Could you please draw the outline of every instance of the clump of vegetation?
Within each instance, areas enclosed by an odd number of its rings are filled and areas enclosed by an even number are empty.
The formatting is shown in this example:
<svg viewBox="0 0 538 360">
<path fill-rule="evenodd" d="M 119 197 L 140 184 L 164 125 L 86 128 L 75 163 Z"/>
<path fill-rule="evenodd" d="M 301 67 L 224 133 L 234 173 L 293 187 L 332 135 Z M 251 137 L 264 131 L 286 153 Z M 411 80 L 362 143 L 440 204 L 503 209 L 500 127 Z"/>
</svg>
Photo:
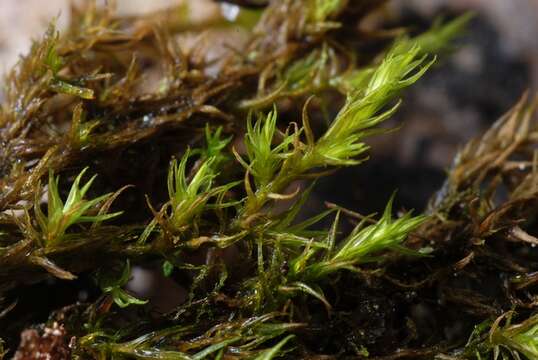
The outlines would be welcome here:
<svg viewBox="0 0 538 360">
<path fill-rule="evenodd" d="M 73 9 L 70 26 L 60 35 L 52 25 L 8 75 L 0 117 L 1 152 L 0 157 L 0 321 L 4 322 L 0 352 L 19 359 L 49 358 L 68 359 L 238 359 L 313 358 L 442 359 L 529 358 L 537 357 L 536 276 L 535 228 L 537 190 L 536 124 L 533 118 L 538 101 L 525 98 L 484 136 L 464 146 L 425 215 L 393 211 L 393 194 L 381 216 L 360 214 L 333 204 L 312 217 L 303 215 L 316 179 L 368 160 L 368 138 L 391 131 L 384 123 L 398 110 L 400 93 L 420 79 L 466 25 L 468 15 L 440 24 L 425 33 L 380 37 L 361 33 L 360 22 L 383 5 L 381 1 L 332 1 L 284 0 L 241 9 L 235 24 L 216 14 L 200 23 L 186 6 L 145 17 L 116 17 L 111 9 L 89 5 Z M 133 266 L 168 281 L 154 297 L 137 292 L 131 281 Z M 239 25 L 246 37 L 232 48 L 216 49 L 221 33 L 236 31 Z M 191 36 L 207 39 L 187 48 L 182 41 Z M 455 335 L 446 335 L 453 324 L 459 328 Z M 419 307 L 429 320 L 415 316 Z M 59 299 L 45 301 L 55 291 Z M 84 180 L 86 173 L 100 174 Z"/>
</svg>

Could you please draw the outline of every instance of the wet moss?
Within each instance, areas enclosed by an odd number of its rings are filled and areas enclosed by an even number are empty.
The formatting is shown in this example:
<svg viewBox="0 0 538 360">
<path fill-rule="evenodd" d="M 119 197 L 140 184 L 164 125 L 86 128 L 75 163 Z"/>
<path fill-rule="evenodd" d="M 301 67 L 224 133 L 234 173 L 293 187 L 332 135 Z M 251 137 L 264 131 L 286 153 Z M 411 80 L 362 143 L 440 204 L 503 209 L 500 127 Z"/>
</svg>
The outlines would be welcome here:
<svg viewBox="0 0 538 360">
<path fill-rule="evenodd" d="M 186 6 L 142 17 L 118 17 L 108 8 L 98 8 L 92 3 L 73 9 L 71 25 L 60 35 L 53 25 L 8 74 L 0 118 L 2 149 L 0 156 L 0 290 L 6 345 L 14 352 L 20 330 L 31 327 L 15 358 L 27 359 L 32 343 L 76 359 L 178 359 L 367 358 L 473 359 L 499 352 L 530 357 L 536 351 L 533 289 L 536 263 L 534 228 L 536 189 L 534 101 L 525 98 L 486 134 L 463 148 L 425 215 L 394 214 L 391 195 L 382 216 L 358 214 L 334 204 L 305 220 L 301 217 L 314 180 L 368 160 L 367 138 L 390 131 L 382 124 L 397 111 L 401 92 L 418 81 L 434 62 L 436 53 L 448 46 L 470 19 L 467 15 L 413 37 L 401 33 L 392 39 L 361 32 L 359 23 L 383 5 L 377 1 L 287 1 L 241 2 L 258 22 L 241 22 L 248 39 L 211 57 L 230 22 L 217 13 L 199 23 Z M 160 300 L 131 292 L 131 266 L 168 280 L 177 290 L 159 289 Z M 81 291 L 60 291 L 58 303 L 39 300 L 53 289 L 77 289 Z M 504 323 L 503 313 L 516 309 L 521 326 Z M 191 48 L 183 47 L 182 37 L 194 34 L 202 39 Z M 58 329 L 58 342 L 44 333 Z M 486 323 L 467 341 L 475 324 Z M 329 218 L 331 226 L 316 226 Z"/>
</svg>

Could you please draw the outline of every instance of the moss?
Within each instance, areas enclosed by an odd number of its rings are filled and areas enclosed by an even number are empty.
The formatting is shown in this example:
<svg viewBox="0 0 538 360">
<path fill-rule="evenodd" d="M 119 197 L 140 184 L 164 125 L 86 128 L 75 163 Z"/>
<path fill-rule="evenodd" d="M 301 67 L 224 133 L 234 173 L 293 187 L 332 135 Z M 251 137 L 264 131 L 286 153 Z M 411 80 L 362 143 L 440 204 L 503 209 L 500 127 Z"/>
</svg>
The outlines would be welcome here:
<svg viewBox="0 0 538 360">
<path fill-rule="evenodd" d="M 530 324 L 533 306 L 524 299 L 533 283 L 533 237 L 527 233 L 534 217 L 536 163 L 532 154 L 536 128 L 531 119 L 536 103 L 524 100 L 484 137 L 468 144 L 457 158 L 442 191 L 434 199 L 427 214 L 413 216 L 409 211 L 394 216 L 391 197 L 382 215 L 364 216 L 335 205 L 306 220 L 301 215 L 316 179 L 368 160 L 368 138 L 390 131 L 383 124 L 398 110 L 400 93 L 420 79 L 470 18 L 466 15 L 415 37 L 403 36 L 389 40 L 358 37 L 358 23 L 382 5 L 379 1 L 283 1 L 268 2 L 254 28 L 241 23 L 249 38 L 239 49 L 226 49 L 216 61 L 207 61 L 218 31 L 227 31 L 229 21 L 217 15 L 198 24 L 185 7 L 175 9 L 179 17 L 158 13 L 139 18 L 123 18 L 89 4 L 73 11 L 71 26 L 61 35 L 52 26 L 8 76 L 0 120 L 2 151 L 0 155 L 0 293 L 5 309 L 0 315 L 8 324 L 4 337 L 13 352 L 19 331 L 42 322 L 41 312 L 62 329 L 62 339 L 71 338 L 69 347 L 60 349 L 76 359 L 252 359 L 338 357 L 476 358 L 507 348 L 507 354 L 532 354 L 534 327 L 494 324 L 489 340 L 479 331 L 465 347 L 464 341 L 472 331 L 462 331 L 456 342 L 448 342 L 440 330 L 458 320 L 469 327 L 517 307 L 523 324 Z M 186 294 L 162 311 L 155 300 L 130 293 L 131 264 L 160 271 Z M 91 279 L 91 295 L 82 303 L 71 292 L 61 293 L 62 307 L 39 300 L 53 277 L 71 289 Z M 413 296 L 419 304 L 436 304 L 430 313 L 437 330 L 427 334 L 413 319 Z M 190 31 L 207 36 L 207 45 L 200 43 L 187 52 L 176 38 Z M 494 286 L 506 291 L 494 299 L 473 282 L 483 277 L 495 277 Z M 509 189 L 509 197 L 500 202 L 494 196 L 501 183 Z M 456 310 L 469 316 L 453 321 L 446 316 Z M 466 289 L 450 281 L 455 274 L 466 281 Z M 317 223 L 334 216 L 333 224 L 326 230 Z M 345 230 L 343 218 L 357 223 L 351 231 Z M 516 247 L 508 258 L 500 244 Z M 85 173 L 100 174 L 81 185 Z M 158 80 L 147 84 L 148 73 Z M 33 342 L 43 340 L 36 331 Z M 26 343 L 18 353 L 24 358 Z"/>
</svg>

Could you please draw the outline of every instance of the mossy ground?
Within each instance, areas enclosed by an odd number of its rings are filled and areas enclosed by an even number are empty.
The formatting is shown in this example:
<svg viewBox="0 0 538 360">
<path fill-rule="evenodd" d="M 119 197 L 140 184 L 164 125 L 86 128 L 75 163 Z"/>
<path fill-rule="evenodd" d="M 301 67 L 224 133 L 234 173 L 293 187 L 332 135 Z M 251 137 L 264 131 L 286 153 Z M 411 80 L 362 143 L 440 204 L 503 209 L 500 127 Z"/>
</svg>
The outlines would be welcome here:
<svg viewBox="0 0 538 360">
<path fill-rule="evenodd" d="M 378 214 L 360 214 L 334 204 L 305 220 L 303 209 L 316 180 L 368 160 L 368 139 L 394 130 L 383 125 L 398 109 L 402 92 L 421 78 L 463 30 L 471 16 L 465 15 L 416 35 L 401 29 L 362 30 L 360 22 L 384 5 L 380 1 L 284 0 L 244 9 L 237 20 L 248 35 L 246 42 L 212 57 L 220 33 L 229 30 L 230 22 L 218 16 L 197 24 L 187 6 L 143 17 L 116 17 L 110 8 L 99 9 L 91 3 L 73 10 L 71 26 L 60 36 L 52 25 L 8 76 L 0 120 L 2 151 L 0 155 L 0 280 L 2 335 L 11 357 L 24 330 L 16 358 L 138 359 L 409 358 L 439 359 L 534 358 L 538 356 L 535 286 L 537 261 L 535 230 L 537 179 L 535 99 L 527 95 L 486 133 L 463 147 L 447 174 L 447 180 L 423 215 L 392 208 L 395 194 L 387 193 Z M 162 298 L 174 287 L 183 294 L 163 308 L 154 297 L 146 299 L 128 290 L 133 266 L 161 273 L 171 287 L 159 289 Z M 183 47 L 186 33 L 198 39 L 194 47 Z"/>
</svg>

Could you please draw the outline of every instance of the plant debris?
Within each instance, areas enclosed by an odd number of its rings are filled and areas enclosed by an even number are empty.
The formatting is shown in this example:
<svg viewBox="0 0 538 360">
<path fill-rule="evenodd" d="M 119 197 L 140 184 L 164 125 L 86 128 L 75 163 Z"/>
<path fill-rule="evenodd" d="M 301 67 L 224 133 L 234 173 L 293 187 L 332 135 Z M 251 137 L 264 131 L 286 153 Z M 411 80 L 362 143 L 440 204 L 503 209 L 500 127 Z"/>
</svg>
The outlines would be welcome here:
<svg viewBox="0 0 538 360">
<path fill-rule="evenodd" d="M 34 360 L 39 359 L 56 359 L 61 360 L 70 358 L 71 352 L 66 337 L 65 329 L 57 323 L 53 323 L 51 328 L 45 327 L 41 332 L 35 329 L 26 329 L 21 335 L 21 343 L 17 352 L 14 357 L 14 359 L 21 360 L 30 359 Z"/>
</svg>

